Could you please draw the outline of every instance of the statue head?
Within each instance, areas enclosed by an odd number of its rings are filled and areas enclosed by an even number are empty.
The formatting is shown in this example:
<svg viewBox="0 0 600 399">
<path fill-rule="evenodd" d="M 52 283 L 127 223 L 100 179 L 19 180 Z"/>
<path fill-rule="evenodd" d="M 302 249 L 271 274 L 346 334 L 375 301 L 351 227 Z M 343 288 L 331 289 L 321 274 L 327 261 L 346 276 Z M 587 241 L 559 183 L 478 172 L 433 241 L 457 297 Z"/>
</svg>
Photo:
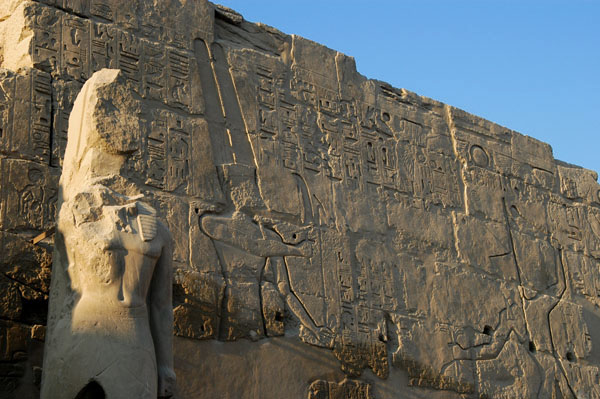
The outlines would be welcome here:
<svg viewBox="0 0 600 399">
<path fill-rule="evenodd" d="M 69 120 L 68 139 L 63 165 L 61 180 L 62 200 L 68 200 L 78 187 L 85 186 L 102 177 L 122 176 L 122 171 L 128 157 L 140 147 L 141 128 L 140 123 L 141 102 L 129 87 L 125 78 L 120 70 L 104 69 L 95 73 L 84 85 L 74 104 Z"/>
</svg>

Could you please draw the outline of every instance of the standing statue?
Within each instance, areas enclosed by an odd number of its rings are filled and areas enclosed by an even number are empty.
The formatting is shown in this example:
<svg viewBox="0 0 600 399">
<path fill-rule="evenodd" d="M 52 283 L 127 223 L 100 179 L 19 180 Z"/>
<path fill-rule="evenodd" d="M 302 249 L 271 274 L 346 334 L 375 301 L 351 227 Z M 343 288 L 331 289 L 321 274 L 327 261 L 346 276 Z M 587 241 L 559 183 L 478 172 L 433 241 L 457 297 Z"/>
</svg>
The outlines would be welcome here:
<svg viewBox="0 0 600 399">
<path fill-rule="evenodd" d="M 127 172 L 127 160 L 140 144 L 140 103 L 128 88 L 120 71 L 104 69 L 94 74 L 85 84 L 76 100 L 69 122 L 68 141 L 60 183 L 52 281 L 47 335 L 44 359 L 41 398 L 46 399 L 103 398 L 118 399 L 170 397 L 175 383 L 172 349 L 172 246 L 170 233 L 157 216 L 157 212 L 146 202 Z"/>
</svg>

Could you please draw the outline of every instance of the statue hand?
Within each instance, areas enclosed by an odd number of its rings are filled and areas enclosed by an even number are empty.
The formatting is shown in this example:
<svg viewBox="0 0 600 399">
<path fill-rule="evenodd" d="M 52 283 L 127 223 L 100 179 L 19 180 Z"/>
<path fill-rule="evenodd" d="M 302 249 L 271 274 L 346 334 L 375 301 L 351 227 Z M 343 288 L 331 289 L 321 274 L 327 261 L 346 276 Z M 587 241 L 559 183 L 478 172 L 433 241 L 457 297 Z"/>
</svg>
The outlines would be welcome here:
<svg viewBox="0 0 600 399">
<path fill-rule="evenodd" d="M 176 376 L 174 371 L 171 367 L 165 366 L 159 366 L 158 371 L 158 398 L 170 398 L 173 396 L 176 383 Z"/>
</svg>

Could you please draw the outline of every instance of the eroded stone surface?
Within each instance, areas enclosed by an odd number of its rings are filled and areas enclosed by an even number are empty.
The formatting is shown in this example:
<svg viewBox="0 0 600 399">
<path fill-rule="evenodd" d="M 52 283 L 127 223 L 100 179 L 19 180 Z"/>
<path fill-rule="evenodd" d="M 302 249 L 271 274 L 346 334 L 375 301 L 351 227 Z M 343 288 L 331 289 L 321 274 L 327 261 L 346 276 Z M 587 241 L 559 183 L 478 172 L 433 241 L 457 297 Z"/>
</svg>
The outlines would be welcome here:
<svg viewBox="0 0 600 399">
<path fill-rule="evenodd" d="M 445 104 L 359 75 L 351 57 L 264 25 L 248 23 L 235 11 L 203 1 L 121 1 L 11 0 L 0 5 L 0 50 L 3 70 L 0 74 L 0 163 L 1 173 L 0 227 L 3 243 L 14 254 L 2 265 L 2 318 L 12 320 L 2 331 L 26 331 L 8 334 L 27 360 L 14 366 L 10 396 L 29 386 L 35 392 L 36 355 L 25 344 L 39 342 L 46 300 L 48 259 L 52 238 L 34 245 L 26 241 L 54 227 L 59 177 L 67 146 L 68 117 L 83 83 L 101 68 L 120 68 L 138 105 L 124 106 L 139 113 L 138 125 L 119 117 L 104 128 L 108 142 L 129 154 L 122 173 L 132 182 L 132 192 L 144 194 L 173 235 L 175 364 L 181 397 L 305 397 L 369 386 L 373 398 L 542 398 L 597 397 L 600 360 L 599 328 L 600 190 L 596 173 L 554 159 L 549 145 Z M 79 196 L 81 214 L 94 215 L 94 194 Z"/>
</svg>

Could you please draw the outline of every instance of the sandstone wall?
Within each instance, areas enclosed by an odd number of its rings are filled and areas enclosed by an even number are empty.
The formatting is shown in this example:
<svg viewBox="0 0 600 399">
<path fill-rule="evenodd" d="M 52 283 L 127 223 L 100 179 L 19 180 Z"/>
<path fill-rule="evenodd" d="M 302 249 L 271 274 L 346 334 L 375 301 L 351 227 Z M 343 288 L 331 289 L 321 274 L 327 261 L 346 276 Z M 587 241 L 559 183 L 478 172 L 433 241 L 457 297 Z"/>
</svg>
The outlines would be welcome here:
<svg viewBox="0 0 600 399">
<path fill-rule="evenodd" d="M 65 146 L 68 116 L 79 89 L 94 70 L 119 67 L 127 76 L 131 87 L 144 102 L 140 147 L 129 167 L 175 236 L 175 348 L 180 397 L 343 398 L 599 398 L 600 194 L 596 173 L 555 160 L 549 145 L 441 103 L 357 74 L 353 58 L 297 36 L 289 36 L 265 25 L 248 23 L 236 12 L 203 1 L 9 0 L 0 5 L 0 236 L 2 252 L 0 259 L 0 397 L 37 398 L 47 304 L 58 177 Z M 48 237 L 33 243 L 45 231 Z"/>
</svg>

